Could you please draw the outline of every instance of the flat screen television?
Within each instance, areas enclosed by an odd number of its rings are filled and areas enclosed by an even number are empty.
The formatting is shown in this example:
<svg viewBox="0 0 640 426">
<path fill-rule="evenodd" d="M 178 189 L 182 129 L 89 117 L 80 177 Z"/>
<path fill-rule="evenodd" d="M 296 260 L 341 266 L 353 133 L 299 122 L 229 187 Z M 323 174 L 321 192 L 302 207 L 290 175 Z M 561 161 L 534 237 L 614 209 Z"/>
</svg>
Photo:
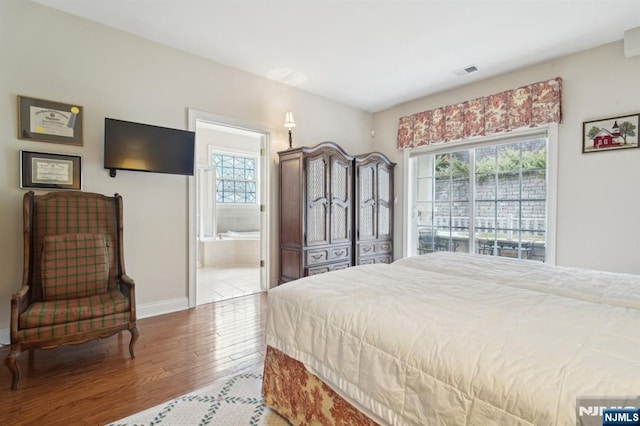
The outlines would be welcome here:
<svg viewBox="0 0 640 426">
<path fill-rule="evenodd" d="M 104 169 L 110 169 L 111 176 L 115 176 L 115 170 L 125 170 L 188 175 L 194 175 L 195 133 L 190 131 L 175 129 L 120 120 L 105 117 L 104 156 Z"/>
</svg>

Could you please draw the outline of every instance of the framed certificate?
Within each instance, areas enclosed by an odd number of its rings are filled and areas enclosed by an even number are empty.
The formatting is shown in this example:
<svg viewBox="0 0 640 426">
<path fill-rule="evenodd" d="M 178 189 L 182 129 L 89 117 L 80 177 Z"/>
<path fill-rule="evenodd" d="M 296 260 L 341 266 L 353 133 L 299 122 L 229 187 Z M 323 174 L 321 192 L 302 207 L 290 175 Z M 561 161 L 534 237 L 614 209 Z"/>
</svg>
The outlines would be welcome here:
<svg viewBox="0 0 640 426">
<path fill-rule="evenodd" d="M 75 104 L 66 104 L 47 100 L 18 96 L 18 139 L 48 142 L 83 146 L 83 107 Z"/>
<path fill-rule="evenodd" d="M 20 170 L 20 187 L 23 188 L 82 190 L 82 162 L 80 156 L 26 151 L 20 151 L 21 155 Z"/>
</svg>

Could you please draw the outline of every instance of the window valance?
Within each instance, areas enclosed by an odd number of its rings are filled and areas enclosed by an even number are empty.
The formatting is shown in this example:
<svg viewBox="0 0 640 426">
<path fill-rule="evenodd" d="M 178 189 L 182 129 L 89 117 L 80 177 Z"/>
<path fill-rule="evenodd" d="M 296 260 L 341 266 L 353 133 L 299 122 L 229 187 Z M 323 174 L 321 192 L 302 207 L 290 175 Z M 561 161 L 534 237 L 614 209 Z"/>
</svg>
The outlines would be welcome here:
<svg viewBox="0 0 640 426">
<path fill-rule="evenodd" d="M 485 97 L 418 113 L 410 116 L 401 117 L 399 121 L 397 148 L 402 149 L 429 145 L 480 136 L 484 136 L 526 127 L 533 127 L 561 121 L 561 78 L 550 79 Z"/>
</svg>

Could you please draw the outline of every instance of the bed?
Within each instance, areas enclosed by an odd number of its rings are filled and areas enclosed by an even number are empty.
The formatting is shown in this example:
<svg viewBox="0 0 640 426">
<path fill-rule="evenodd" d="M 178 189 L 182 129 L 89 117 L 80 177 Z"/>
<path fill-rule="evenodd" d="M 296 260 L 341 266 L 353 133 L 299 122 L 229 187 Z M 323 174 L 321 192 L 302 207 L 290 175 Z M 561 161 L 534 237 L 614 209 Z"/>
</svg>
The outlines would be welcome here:
<svg viewBox="0 0 640 426">
<path fill-rule="evenodd" d="M 576 399 L 585 396 L 640 396 L 640 276 L 593 271 L 473 254 L 439 252 L 399 260 L 391 264 L 365 265 L 305 278 L 279 286 L 269 292 L 266 333 L 267 349 L 263 387 L 266 403 L 294 424 L 495 425 L 576 425 Z"/>
</svg>

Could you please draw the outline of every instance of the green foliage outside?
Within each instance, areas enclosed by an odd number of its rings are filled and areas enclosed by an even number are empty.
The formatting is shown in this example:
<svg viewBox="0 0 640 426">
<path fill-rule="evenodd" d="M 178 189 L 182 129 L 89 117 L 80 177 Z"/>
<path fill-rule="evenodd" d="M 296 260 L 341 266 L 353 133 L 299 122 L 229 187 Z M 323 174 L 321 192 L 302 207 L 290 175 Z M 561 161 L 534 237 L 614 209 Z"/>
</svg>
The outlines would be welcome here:
<svg viewBox="0 0 640 426">
<path fill-rule="evenodd" d="M 498 172 L 518 171 L 522 168 L 523 171 L 534 169 L 546 169 L 546 149 L 541 149 L 534 151 L 522 151 L 522 157 L 520 151 L 512 149 L 504 149 L 499 151 L 498 157 L 487 156 L 476 159 L 476 174 L 488 174 Z M 440 154 L 436 156 L 436 177 L 447 177 L 451 175 L 459 175 L 468 176 L 469 172 L 469 163 L 453 155 L 449 154 Z"/>
</svg>

